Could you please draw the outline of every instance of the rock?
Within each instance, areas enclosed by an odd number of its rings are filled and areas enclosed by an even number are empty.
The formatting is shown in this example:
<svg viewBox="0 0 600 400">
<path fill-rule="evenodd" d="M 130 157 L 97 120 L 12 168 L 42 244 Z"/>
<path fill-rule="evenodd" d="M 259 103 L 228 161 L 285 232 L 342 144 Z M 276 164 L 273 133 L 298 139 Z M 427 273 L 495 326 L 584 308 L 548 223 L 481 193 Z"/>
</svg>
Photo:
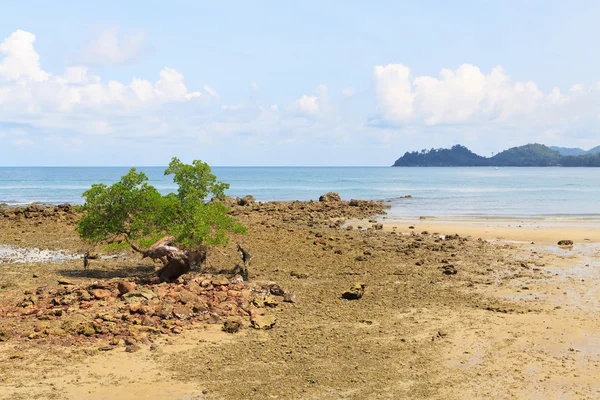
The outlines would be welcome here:
<svg viewBox="0 0 600 400">
<path fill-rule="evenodd" d="M 122 297 L 126 304 L 130 304 L 150 300 L 156 298 L 156 294 L 150 290 L 146 289 L 143 289 L 126 293 Z"/>
<path fill-rule="evenodd" d="M 83 289 L 80 295 L 80 298 L 81 300 L 86 302 L 92 300 L 92 296 L 88 291 L 84 290 Z"/>
<path fill-rule="evenodd" d="M 294 303 L 298 303 L 299 302 L 299 298 L 298 297 L 295 293 L 291 292 L 286 292 L 284 295 L 284 302 Z"/>
<path fill-rule="evenodd" d="M 571 246 L 575 243 L 571 240 L 560 240 L 558 243 L 559 246 Z"/>
<path fill-rule="evenodd" d="M 268 285 L 268 288 L 271 294 L 278 296 L 284 296 L 285 292 L 285 290 L 278 285 L 274 283 Z"/>
<path fill-rule="evenodd" d="M 93 297 L 99 300 L 105 300 L 111 297 L 111 292 L 105 289 L 93 289 L 88 292 L 93 296 Z"/>
<path fill-rule="evenodd" d="M 457 274 L 457 270 L 455 266 L 451 264 L 447 265 L 445 265 L 441 267 L 442 271 L 443 274 L 448 275 L 453 275 Z"/>
<path fill-rule="evenodd" d="M 150 316 L 146 315 L 142 318 L 141 325 L 144 326 L 155 326 L 157 325 L 155 319 Z"/>
<path fill-rule="evenodd" d="M 275 324 L 276 323 L 276 319 L 274 316 L 270 315 L 260 315 L 252 318 L 251 322 L 253 327 L 256 329 L 263 330 L 271 329 Z"/>
<path fill-rule="evenodd" d="M 341 199 L 338 193 L 334 192 L 329 192 L 319 197 L 319 202 L 339 202 L 342 200 Z"/>
<path fill-rule="evenodd" d="M 446 330 L 442 329 L 441 329 L 439 330 L 438 331 L 438 336 L 440 337 L 444 337 L 448 336 L 448 332 Z"/>
<path fill-rule="evenodd" d="M 310 276 L 307 274 L 302 272 L 292 271 L 290 272 L 290 276 L 295 277 L 299 279 L 306 279 Z"/>
<path fill-rule="evenodd" d="M 118 287 L 117 287 L 120 294 L 123 295 L 131 292 L 136 290 L 136 286 L 135 282 L 126 281 L 122 281 L 118 283 Z"/>
<path fill-rule="evenodd" d="M 357 282 L 348 290 L 342 293 L 341 297 L 348 300 L 356 300 L 362 298 L 366 285 L 366 283 L 362 282 Z"/>
<path fill-rule="evenodd" d="M 412 225 L 407 228 L 409 229 L 415 229 L 415 226 L 412 226 Z"/>
<path fill-rule="evenodd" d="M 63 278 L 61 278 L 57 280 L 58 284 L 63 285 L 75 285 L 70 280 Z"/>
<path fill-rule="evenodd" d="M 137 345 L 129 345 L 131 346 L 126 346 L 125 352 L 131 353 L 136 352 L 140 350 L 140 347 Z"/>
<path fill-rule="evenodd" d="M 272 295 L 269 295 L 264 298 L 264 305 L 270 307 L 275 307 L 279 304 L 277 299 Z"/>
<path fill-rule="evenodd" d="M 193 312 L 191 308 L 186 306 L 175 306 L 173 309 L 173 315 L 177 318 L 181 320 L 189 319 L 193 314 Z"/>
<path fill-rule="evenodd" d="M 229 333 L 235 333 L 242 329 L 243 325 L 243 320 L 241 317 L 235 316 L 234 317 L 230 317 L 226 319 L 222 328 L 223 331 Z"/>
<path fill-rule="evenodd" d="M 376 230 L 382 230 L 383 228 L 383 224 L 379 223 L 377 223 L 371 226 Z"/>
<path fill-rule="evenodd" d="M 255 203 L 255 199 L 253 196 L 249 195 L 237 199 L 237 204 L 240 206 L 246 206 Z"/>
<path fill-rule="evenodd" d="M 198 296 L 191 292 L 186 290 L 182 290 L 179 294 L 179 300 L 184 304 L 192 304 L 192 305 L 198 301 Z"/>
<path fill-rule="evenodd" d="M 218 275 L 214 277 L 213 277 L 211 281 L 211 284 L 215 286 L 220 286 L 229 285 L 230 283 L 229 279 L 226 276 L 222 275 Z"/>
</svg>

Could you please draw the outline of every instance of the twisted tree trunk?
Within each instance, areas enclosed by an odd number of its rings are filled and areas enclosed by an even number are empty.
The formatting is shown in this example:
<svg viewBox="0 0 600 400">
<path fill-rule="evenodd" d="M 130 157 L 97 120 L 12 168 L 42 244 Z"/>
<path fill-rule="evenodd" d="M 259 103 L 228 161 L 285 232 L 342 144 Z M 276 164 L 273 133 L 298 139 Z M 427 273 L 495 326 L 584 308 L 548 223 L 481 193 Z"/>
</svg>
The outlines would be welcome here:
<svg viewBox="0 0 600 400">
<path fill-rule="evenodd" d="M 170 282 L 175 280 L 180 276 L 188 272 L 193 269 L 199 268 L 206 260 L 207 250 L 206 246 L 201 246 L 192 250 L 183 250 L 173 245 L 174 241 L 174 237 L 163 237 L 152 245 L 149 249 L 143 251 L 133 246 L 134 250 L 142 253 L 144 258 L 148 257 L 154 260 L 159 259 L 163 264 L 163 268 L 160 269 L 157 274 L 162 281 Z"/>
</svg>

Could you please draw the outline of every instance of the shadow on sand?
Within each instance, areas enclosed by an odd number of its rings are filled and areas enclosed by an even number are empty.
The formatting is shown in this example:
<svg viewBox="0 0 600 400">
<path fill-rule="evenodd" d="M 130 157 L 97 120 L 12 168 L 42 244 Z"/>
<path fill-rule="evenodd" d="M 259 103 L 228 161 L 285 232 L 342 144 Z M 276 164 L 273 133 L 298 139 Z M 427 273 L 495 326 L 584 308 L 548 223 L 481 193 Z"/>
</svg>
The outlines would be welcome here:
<svg viewBox="0 0 600 400">
<path fill-rule="evenodd" d="M 137 265 L 139 266 L 113 268 L 91 269 L 84 270 L 68 269 L 58 270 L 57 273 L 64 277 L 79 278 L 106 279 L 117 278 L 139 277 L 155 275 L 155 266 L 151 265 Z"/>
</svg>

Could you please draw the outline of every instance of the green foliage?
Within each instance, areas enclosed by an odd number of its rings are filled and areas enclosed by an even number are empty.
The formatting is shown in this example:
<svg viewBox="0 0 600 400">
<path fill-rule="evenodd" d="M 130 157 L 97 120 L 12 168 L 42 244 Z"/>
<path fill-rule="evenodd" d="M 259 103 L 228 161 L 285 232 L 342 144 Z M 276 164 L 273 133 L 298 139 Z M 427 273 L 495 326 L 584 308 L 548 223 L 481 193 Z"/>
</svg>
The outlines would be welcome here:
<svg viewBox="0 0 600 400">
<path fill-rule="evenodd" d="M 165 175 L 173 175 L 174 182 L 178 184 L 178 191 L 163 196 L 152 186 L 147 183 L 147 176 L 133 168 L 116 183 L 110 186 L 102 184 L 95 184 L 82 195 L 86 200 L 83 206 L 83 214 L 76 229 L 82 238 L 92 243 L 117 241 L 122 240 L 134 246 L 148 247 L 162 236 L 172 235 L 182 247 L 192 248 L 201 245 L 226 245 L 228 241 L 227 233 L 247 233 L 246 229 L 228 214 L 229 209 L 222 202 L 206 200 L 222 198 L 229 185 L 218 181 L 207 164 L 197 160 L 191 164 L 184 164 L 174 157 L 165 171 Z"/>
</svg>

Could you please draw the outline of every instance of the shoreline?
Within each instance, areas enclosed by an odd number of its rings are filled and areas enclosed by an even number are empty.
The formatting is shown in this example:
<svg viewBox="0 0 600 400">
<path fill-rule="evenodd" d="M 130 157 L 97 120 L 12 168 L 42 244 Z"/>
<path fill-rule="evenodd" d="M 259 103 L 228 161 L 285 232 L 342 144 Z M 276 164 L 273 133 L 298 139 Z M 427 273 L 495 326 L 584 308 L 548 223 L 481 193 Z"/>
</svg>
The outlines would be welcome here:
<svg viewBox="0 0 600 400">
<path fill-rule="evenodd" d="M 515 218 L 455 219 L 435 217 L 419 218 L 400 218 L 380 216 L 377 221 L 382 224 L 384 231 L 395 231 L 401 233 L 419 233 L 423 232 L 445 234 L 456 234 L 490 240 L 556 243 L 560 240 L 571 240 L 577 243 L 600 243 L 600 221 L 575 219 L 546 220 Z M 368 227 L 372 225 L 365 220 L 349 221 L 348 225 Z"/>
</svg>

